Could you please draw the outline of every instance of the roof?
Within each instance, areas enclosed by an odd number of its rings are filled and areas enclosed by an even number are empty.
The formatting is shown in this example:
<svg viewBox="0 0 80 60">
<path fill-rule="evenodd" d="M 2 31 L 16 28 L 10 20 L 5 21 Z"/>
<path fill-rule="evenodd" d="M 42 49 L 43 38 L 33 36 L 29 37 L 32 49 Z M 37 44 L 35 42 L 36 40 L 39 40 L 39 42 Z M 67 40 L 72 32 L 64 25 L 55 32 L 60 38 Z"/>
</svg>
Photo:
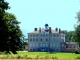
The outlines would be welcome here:
<svg viewBox="0 0 80 60">
<path fill-rule="evenodd" d="M 36 31 L 30 32 L 28 33 L 39 33 L 39 30 Z M 51 30 L 53 34 L 54 33 L 58 33 L 60 32 L 54 31 L 56 30 Z M 42 27 L 41 32 L 45 32 L 45 29 L 43 28 Z M 48 33 L 49 33 L 49 32 L 48 31 Z"/>
<path fill-rule="evenodd" d="M 66 42 L 66 44 L 77 44 L 77 42 Z"/>
</svg>

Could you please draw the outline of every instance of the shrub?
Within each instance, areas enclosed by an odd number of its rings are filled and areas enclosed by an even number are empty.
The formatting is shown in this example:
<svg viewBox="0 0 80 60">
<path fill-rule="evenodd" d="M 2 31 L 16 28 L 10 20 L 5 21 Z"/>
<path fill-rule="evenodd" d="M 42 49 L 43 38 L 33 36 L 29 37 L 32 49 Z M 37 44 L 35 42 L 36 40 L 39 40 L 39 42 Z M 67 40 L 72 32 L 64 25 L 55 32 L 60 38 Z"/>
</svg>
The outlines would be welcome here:
<svg viewBox="0 0 80 60">
<path fill-rule="evenodd" d="M 30 57 L 30 56 L 26 58 L 28 59 L 33 59 Z"/>
<path fill-rule="evenodd" d="M 47 55 L 44 57 L 47 59 L 50 57 Z"/>
<path fill-rule="evenodd" d="M 20 59 L 22 57 L 19 55 L 18 54 L 17 59 Z"/>
<path fill-rule="evenodd" d="M 27 55 L 24 55 L 24 58 L 27 58 Z"/>
<path fill-rule="evenodd" d="M 37 60 L 39 57 L 39 55 L 36 55 Z"/>
<path fill-rule="evenodd" d="M 52 56 L 51 58 L 53 59 L 57 59 L 57 57 Z"/>
<path fill-rule="evenodd" d="M 77 57 L 76 58 L 76 59 L 80 59 L 80 56 L 79 56 Z"/>
<path fill-rule="evenodd" d="M 80 53 L 79 49 L 76 49 L 75 52 L 75 54 L 80 54 Z"/>
</svg>

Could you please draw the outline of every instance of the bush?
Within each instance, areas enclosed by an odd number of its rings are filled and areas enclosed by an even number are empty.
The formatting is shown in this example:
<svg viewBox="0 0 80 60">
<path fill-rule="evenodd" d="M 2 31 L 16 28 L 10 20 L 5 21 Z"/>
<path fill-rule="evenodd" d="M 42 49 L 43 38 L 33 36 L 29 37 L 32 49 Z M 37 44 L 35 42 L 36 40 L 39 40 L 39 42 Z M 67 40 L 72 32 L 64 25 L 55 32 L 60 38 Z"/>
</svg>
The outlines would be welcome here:
<svg viewBox="0 0 80 60">
<path fill-rule="evenodd" d="M 53 59 L 57 59 L 58 58 L 54 56 L 50 57 Z"/>
<path fill-rule="evenodd" d="M 46 55 L 45 58 L 48 59 L 49 57 L 49 55 Z"/>
<path fill-rule="evenodd" d="M 75 54 L 80 54 L 80 53 L 79 49 L 76 49 L 75 52 Z"/>
<path fill-rule="evenodd" d="M 80 59 L 80 56 L 79 56 L 77 57 L 76 58 L 76 59 Z"/>
<path fill-rule="evenodd" d="M 17 59 L 20 59 L 22 57 L 19 55 L 18 54 Z"/>
<path fill-rule="evenodd" d="M 36 55 L 37 60 L 39 57 L 39 55 Z"/>
</svg>

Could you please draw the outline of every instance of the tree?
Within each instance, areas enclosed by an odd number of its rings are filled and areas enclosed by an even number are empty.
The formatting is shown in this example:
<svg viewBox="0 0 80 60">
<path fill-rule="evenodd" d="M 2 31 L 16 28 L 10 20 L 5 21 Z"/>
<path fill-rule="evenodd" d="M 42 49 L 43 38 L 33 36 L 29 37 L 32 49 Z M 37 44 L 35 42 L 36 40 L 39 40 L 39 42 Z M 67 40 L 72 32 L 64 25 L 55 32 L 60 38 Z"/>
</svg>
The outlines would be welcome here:
<svg viewBox="0 0 80 60">
<path fill-rule="evenodd" d="M 75 18 L 79 19 L 77 21 L 77 27 L 75 27 L 75 31 L 73 35 L 72 40 L 73 41 L 77 42 L 79 45 L 80 47 L 80 11 L 77 13 L 77 17 Z"/>
<path fill-rule="evenodd" d="M 19 26 L 20 22 L 18 22 L 18 19 L 17 21 L 15 15 L 7 12 L 5 10 L 9 9 L 9 8 L 8 4 L 10 4 L 4 1 L 5 0 L 0 0 L 0 51 L 7 51 L 9 54 L 9 51 L 12 51 L 15 55 L 16 51 L 17 50 L 22 47 L 22 37 L 23 35 L 21 30 Z"/>
<path fill-rule="evenodd" d="M 72 34 L 73 36 L 74 31 L 71 31 L 63 30 L 65 35 L 65 40 L 66 42 L 70 42 L 71 40 Z"/>
<path fill-rule="evenodd" d="M 6 49 L 10 49 L 8 50 L 7 51 L 11 50 L 9 51 L 13 51 L 11 52 L 16 53 L 16 49 L 17 50 L 22 47 L 22 41 L 21 41 L 23 36 L 24 36 L 22 33 L 22 32 L 19 26 L 20 22 L 17 21 L 15 16 L 14 15 L 14 14 L 9 13 L 5 13 L 4 19 L 8 20 L 7 21 L 8 29 L 8 36 L 9 34 L 8 39 L 6 46 Z"/>
<path fill-rule="evenodd" d="M 7 26 L 6 19 L 2 19 L 4 18 L 5 10 L 9 9 L 9 8 L 8 4 L 10 4 L 4 1 L 5 0 L 0 0 L 0 51 L 4 51 L 5 50 L 6 42 L 8 39 L 8 31 Z"/>
</svg>

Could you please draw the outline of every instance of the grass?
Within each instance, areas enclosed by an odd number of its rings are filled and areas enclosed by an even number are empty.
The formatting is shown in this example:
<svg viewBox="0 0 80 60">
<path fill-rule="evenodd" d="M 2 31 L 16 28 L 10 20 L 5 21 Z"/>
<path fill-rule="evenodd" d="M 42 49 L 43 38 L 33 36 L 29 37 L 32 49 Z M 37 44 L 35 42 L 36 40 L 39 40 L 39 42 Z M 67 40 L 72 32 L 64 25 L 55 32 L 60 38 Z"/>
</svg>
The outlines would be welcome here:
<svg viewBox="0 0 80 60">
<path fill-rule="evenodd" d="M 59 59 L 64 60 L 62 59 L 66 60 L 69 59 L 67 60 L 71 59 L 69 60 L 73 59 L 71 60 L 76 59 L 80 59 L 80 54 L 71 53 L 65 52 L 56 52 L 52 53 L 42 52 L 21 52 L 17 51 L 18 53 L 19 54 L 15 54 L 15 55 L 11 53 L 12 54 L 7 54 L 0 52 L 0 59 L 12 59 L 10 60 L 15 59 L 34 59 L 32 60 L 37 59 L 44 59 L 42 60 L 51 59 L 57 59 L 58 60 Z"/>
<path fill-rule="evenodd" d="M 68 53 L 62 52 L 56 52 L 49 54 L 51 53 L 41 52 L 25 52 L 27 53 L 23 52 L 19 52 L 17 53 L 21 55 L 25 54 L 23 55 L 27 54 L 29 56 L 37 56 L 35 55 L 42 56 L 43 57 L 47 55 L 48 56 L 50 57 L 53 56 L 60 58 L 75 58 L 79 56 L 80 56 L 80 54 L 70 53 L 66 52 Z"/>
</svg>

